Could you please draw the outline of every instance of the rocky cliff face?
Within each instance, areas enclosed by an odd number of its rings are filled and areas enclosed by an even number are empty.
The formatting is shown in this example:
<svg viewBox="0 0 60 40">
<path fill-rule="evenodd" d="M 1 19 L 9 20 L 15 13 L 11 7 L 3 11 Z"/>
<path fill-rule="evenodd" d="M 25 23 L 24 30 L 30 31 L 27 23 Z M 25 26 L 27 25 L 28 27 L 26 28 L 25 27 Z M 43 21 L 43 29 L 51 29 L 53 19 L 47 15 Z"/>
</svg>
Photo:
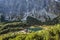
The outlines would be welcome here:
<svg viewBox="0 0 60 40">
<path fill-rule="evenodd" d="M 56 2 L 58 2 L 58 0 L 0 0 L 0 13 L 2 13 L 5 17 L 6 20 L 13 21 L 14 20 L 18 20 L 18 18 L 21 18 L 23 20 L 27 20 L 25 19 L 29 16 L 31 16 L 37 19 L 42 21 L 43 23 L 45 20 L 45 18 L 49 18 L 50 16 L 51 20 L 56 17 L 58 16 L 54 14 L 56 14 Z"/>
</svg>

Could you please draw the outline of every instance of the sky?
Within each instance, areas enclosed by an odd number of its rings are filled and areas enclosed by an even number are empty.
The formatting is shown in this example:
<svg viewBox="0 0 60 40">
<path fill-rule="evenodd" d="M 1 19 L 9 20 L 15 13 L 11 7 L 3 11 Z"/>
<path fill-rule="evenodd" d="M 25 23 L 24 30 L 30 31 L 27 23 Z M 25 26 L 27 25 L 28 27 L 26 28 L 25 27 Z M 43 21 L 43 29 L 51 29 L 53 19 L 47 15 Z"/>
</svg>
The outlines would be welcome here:
<svg viewBox="0 0 60 40">
<path fill-rule="evenodd" d="M 54 0 L 56 1 L 60 1 L 60 0 Z"/>
</svg>

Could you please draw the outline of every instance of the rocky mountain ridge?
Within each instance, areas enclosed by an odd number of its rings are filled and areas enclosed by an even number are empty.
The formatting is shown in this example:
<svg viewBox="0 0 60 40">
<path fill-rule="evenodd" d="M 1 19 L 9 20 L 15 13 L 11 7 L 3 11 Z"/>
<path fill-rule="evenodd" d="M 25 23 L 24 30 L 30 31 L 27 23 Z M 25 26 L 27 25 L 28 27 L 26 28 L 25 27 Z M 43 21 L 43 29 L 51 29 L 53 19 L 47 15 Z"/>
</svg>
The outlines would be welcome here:
<svg viewBox="0 0 60 40">
<path fill-rule="evenodd" d="M 23 20 L 27 20 L 25 19 L 29 16 L 31 16 L 39 20 L 44 21 L 45 21 L 45 18 L 44 17 L 48 18 L 48 16 L 52 19 L 56 17 L 57 17 L 58 13 L 56 16 L 56 11 L 57 13 L 56 9 L 57 11 L 56 7 L 56 3 L 58 3 L 58 0 L 0 0 L 0 14 L 4 15 L 5 19 L 11 21 L 18 20 L 19 18 Z"/>
</svg>

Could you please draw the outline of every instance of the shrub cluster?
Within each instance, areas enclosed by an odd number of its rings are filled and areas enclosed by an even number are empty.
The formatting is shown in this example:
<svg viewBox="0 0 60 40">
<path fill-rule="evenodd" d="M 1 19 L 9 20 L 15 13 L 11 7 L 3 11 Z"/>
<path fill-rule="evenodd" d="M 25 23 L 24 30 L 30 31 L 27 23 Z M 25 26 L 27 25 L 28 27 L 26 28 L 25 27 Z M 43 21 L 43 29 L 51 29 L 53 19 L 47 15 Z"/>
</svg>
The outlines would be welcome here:
<svg viewBox="0 0 60 40">
<path fill-rule="evenodd" d="M 50 27 L 47 29 L 35 32 L 29 33 L 24 34 L 24 33 L 17 34 L 16 36 L 12 38 L 10 37 L 11 38 L 7 37 L 7 39 L 5 36 L 4 40 L 60 40 L 60 24 L 56 25 L 52 27 Z"/>
<path fill-rule="evenodd" d="M 3 34 L 10 32 L 20 31 L 21 30 L 25 27 L 29 25 L 19 22 L 14 22 L 12 23 L 8 23 L 0 26 L 0 35 Z"/>
<path fill-rule="evenodd" d="M 45 18 L 47 20 L 45 22 L 40 22 L 42 21 L 38 20 L 37 19 L 30 16 L 28 16 L 26 21 L 28 21 L 26 22 L 30 25 L 54 25 L 60 23 L 60 16 L 58 16 L 52 20 L 51 21 L 50 17 L 48 21 L 47 19 L 49 18 Z"/>
<path fill-rule="evenodd" d="M 28 16 L 26 21 L 28 21 L 26 22 L 30 25 L 37 25 L 42 24 L 41 21 L 37 20 L 37 19 L 30 16 Z"/>
</svg>

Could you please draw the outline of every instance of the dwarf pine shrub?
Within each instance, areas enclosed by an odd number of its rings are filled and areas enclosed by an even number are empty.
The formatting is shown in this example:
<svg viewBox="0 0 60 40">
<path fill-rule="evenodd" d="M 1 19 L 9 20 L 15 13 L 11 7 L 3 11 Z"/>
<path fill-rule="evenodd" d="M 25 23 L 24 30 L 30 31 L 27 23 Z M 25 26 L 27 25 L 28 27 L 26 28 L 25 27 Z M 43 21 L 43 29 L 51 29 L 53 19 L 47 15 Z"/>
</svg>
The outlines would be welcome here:
<svg viewBox="0 0 60 40">
<path fill-rule="evenodd" d="M 7 36 L 4 36 L 0 37 L 0 40 L 2 37 L 2 40 L 5 39 L 6 40 L 60 40 L 60 24 L 56 24 L 58 25 L 52 26 L 46 30 L 36 31 L 38 32 L 26 33 L 27 34 L 21 33 L 17 34 L 15 37 L 11 36 L 10 35 L 6 37 Z M 4 37 L 4 38 L 3 39 L 3 37 Z M 6 39 L 6 38 L 7 38 L 8 39 Z"/>
</svg>

